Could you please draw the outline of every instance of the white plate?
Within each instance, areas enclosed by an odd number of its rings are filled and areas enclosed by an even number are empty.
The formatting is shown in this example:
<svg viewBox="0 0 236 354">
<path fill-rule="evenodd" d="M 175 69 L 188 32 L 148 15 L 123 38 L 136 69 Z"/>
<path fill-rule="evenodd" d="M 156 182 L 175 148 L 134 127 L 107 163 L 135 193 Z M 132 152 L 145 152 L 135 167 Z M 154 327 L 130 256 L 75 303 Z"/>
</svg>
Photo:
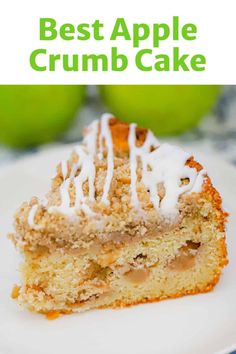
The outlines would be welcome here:
<svg viewBox="0 0 236 354">
<path fill-rule="evenodd" d="M 236 190 L 236 169 L 212 155 L 198 156 L 205 164 L 216 185 L 222 193 L 226 207 L 231 213 L 227 240 L 230 264 L 225 268 L 222 278 L 213 292 L 184 298 L 137 306 L 119 310 L 98 310 L 76 315 L 64 316 L 54 321 L 48 321 L 42 315 L 33 314 L 19 308 L 16 302 L 10 299 L 10 295 L 13 284 L 18 281 L 18 266 L 19 258 L 10 241 L 6 240 L 6 234 L 12 230 L 12 215 L 21 202 L 35 194 L 40 195 L 46 191 L 49 185 L 49 176 L 53 175 L 55 163 L 67 155 L 68 148 L 56 148 L 22 160 L 0 171 L 0 321 L 0 354 L 72 354 L 76 353 L 86 354 L 90 353 L 103 354 L 204 354 L 227 353 L 236 348 L 236 246 L 235 223 L 236 208 L 235 204 Z"/>
</svg>

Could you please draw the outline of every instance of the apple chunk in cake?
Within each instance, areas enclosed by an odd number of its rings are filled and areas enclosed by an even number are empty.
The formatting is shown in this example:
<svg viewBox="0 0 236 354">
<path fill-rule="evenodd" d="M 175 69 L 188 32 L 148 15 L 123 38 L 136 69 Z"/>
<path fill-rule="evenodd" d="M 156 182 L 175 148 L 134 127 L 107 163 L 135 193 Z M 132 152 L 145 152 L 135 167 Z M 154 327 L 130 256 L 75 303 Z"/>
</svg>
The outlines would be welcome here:
<svg viewBox="0 0 236 354">
<path fill-rule="evenodd" d="M 107 114 L 86 128 L 83 141 L 79 146 L 75 147 L 67 161 L 61 162 L 57 167 L 57 173 L 53 180 L 51 189 L 43 201 L 35 197 L 28 203 L 24 203 L 17 212 L 15 218 L 15 232 L 11 237 L 24 256 L 24 261 L 21 266 L 22 282 L 19 292 L 18 301 L 33 311 L 44 313 L 58 312 L 62 313 L 77 312 L 93 308 L 124 306 L 210 291 L 218 281 L 223 267 L 227 262 L 225 239 L 225 223 L 226 215 L 222 209 L 220 195 L 214 188 L 205 170 L 187 153 L 178 147 L 167 144 L 160 144 L 149 130 L 140 128 L 133 124 L 126 124 Z"/>
</svg>

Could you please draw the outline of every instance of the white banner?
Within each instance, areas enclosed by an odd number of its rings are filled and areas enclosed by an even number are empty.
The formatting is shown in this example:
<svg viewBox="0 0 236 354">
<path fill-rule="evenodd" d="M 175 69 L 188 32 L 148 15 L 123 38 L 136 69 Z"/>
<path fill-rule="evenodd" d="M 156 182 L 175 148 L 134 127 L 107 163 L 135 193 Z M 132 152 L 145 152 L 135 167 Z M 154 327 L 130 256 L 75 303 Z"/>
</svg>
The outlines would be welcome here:
<svg viewBox="0 0 236 354">
<path fill-rule="evenodd" d="M 1 54 L 0 59 L 0 84 L 236 84 L 236 40 L 235 42 L 236 30 L 235 0 L 215 1 L 199 0 L 195 2 L 187 0 L 138 1 L 122 0 L 53 1 L 9 1 L 1 3 L 0 24 Z"/>
</svg>

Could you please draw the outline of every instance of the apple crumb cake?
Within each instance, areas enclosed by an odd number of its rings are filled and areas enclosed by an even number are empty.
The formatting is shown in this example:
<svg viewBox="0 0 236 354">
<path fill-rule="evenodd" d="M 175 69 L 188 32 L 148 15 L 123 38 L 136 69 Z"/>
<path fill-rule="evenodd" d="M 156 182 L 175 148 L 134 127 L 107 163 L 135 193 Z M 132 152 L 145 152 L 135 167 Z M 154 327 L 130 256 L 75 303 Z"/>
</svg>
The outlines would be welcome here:
<svg viewBox="0 0 236 354">
<path fill-rule="evenodd" d="M 85 129 L 83 143 L 75 147 L 67 161 L 59 162 L 56 175 L 53 179 L 51 189 L 43 201 L 35 197 L 21 206 L 15 216 L 15 231 L 11 238 L 24 257 L 24 261 L 21 266 L 22 286 L 13 290 L 13 296 L 18 298 L 19 303 L 36 312 L 50 314 L 78 312 L 94 308 L 119 307 L 210 291 L 218 281 L 223 268 L 227 263 L 227 255 L 225 241 L 225 223 L 227 215 L 222 209 L 221 198 L 204 169 L 193 157 L 178 147 L 159 142 L 149 130 L 122 122 L 108 114 L 104 114 L 100 120 L 95 121 Z"/>
</svg>

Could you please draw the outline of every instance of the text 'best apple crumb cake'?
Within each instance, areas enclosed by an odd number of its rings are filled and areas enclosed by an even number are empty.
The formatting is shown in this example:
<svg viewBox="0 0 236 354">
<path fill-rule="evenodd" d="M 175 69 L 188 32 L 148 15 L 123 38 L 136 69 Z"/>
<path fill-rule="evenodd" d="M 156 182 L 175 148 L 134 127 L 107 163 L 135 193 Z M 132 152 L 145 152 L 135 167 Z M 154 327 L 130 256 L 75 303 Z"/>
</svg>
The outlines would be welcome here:
<svg viewBox="0 0 236 354">
<path fill-rule="evenodd" d="M 68 161 L 62 161 L 57 167 L 57 174 L 53 179 L 51 189 L 43 201 L 35 197 L 28 203 L 24 203 L 15 215 L 15 233 L 10 236 L 23 255 L 25 260 L 21 266 L 22 285 L 13 291 L 13 296 L 18 298 L 19 303 L 34 311 L 48 314 L 78 312 L 94 308 L 119 307 L 210 291 L 218 281 L 223 267 L 227 264 L 227 257 L 225 241 L 225 223 L 227 215 L 222 209 L 221 197 L 212 185 L 210 178 L 200 164 L 190 155 L 178 147 L 160 143 L 149 130 L 138 127 L 134 124 L 124 123 L 106 113 L 100 120 L 95 121 L 85 130 L 83 142 L 74 148 Z"/>
</svg>

